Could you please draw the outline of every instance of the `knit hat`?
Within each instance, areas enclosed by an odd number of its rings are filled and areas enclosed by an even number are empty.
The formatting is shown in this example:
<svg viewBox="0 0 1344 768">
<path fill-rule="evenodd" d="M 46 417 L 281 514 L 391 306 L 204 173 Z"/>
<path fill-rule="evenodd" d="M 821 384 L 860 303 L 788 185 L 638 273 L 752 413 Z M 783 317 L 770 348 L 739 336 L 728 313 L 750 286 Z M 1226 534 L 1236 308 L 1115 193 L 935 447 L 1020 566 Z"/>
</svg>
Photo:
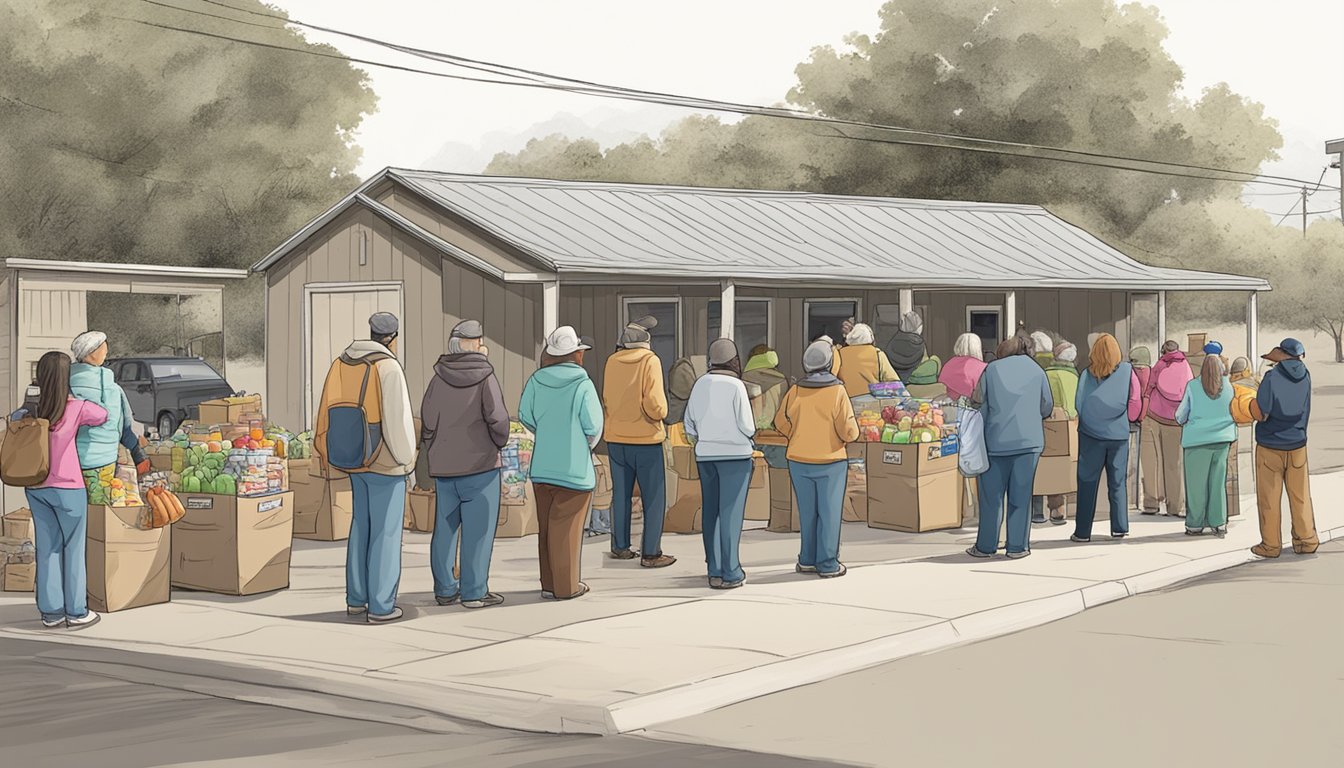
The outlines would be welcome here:
<svg viewBox="0 0 1344 768">
<path fill-rule="evenodd" d="M 371 335 L 378 336 L 389 336 L 399 333 L 399 322 L 395 315 L 385 312 L 380 312 L 373 315 L 369 318 L 369 324 Z"/>
<path fill-rule="evenodd" d="M 450 336 L 451 338 L 466 339 L 480 339 L 484 337 L 483 328 L 480 322 L 475 320 L 464 320 L 456 325 L 452 330 Z"/>
<path fill-rule="evenodd" d="M 74 339 L 71 346 L 72 356 L 76 362 L 81 362 L 107 342 L 107 335 L 102 332 L 90 330 L 81 334 Z"/>
<path fill-rule="evenodd" d="M 1214 341 L 1210 341 L 1204 345 L 1203 350 L 1204 354 L 1214 356 L 1220 356 L 1223 352 L 1223 346 L 1220 342 Z"/>
<path fill-rule="evenodd" d="M 658 322 L 654 316 L 645 316 L 630 323 L 626 326 L 618 342 L 618 347 L 627 348 L 637 345 L 647 345 L 651 343 L 651 336 L 650 331 L 657 326 Z"/>
<path fill-rule="evenodd" d="M 1152 354 L 1149 348 L 1142 346 L 1136 346 L 1131 349 L 1130 354 L 1130 362 L 1135 365 L 1151 367 L 1152 363 Z"/>
<path fill-rule="evenodd" d="M 709 347 L 708 354 L 708 359 L 709 365 L 714 366 L 723 365 L 728 363 L 738 357 L 738 351 L 733 341 L 726 338 L 721 338 L 712 342 Z"/>
<path fill-rule="evenodd" d="M 810 373 L 829 370 L 833 362 L 833 347 L 828 341 L 818 340 L 809 345 L 804 352 L 802 361 L 805 372 Z"/>
<path fill-rule="evenodd" d="M 1043 354 L 1050 353 L 1054 346 L 1050 336 L 1042 331 L 1038 331 L 1031 334 L 1031 339 L 1033 343 L 1033 354 Z"/>
<path fill-rule="evenodd" d="M 1075 362 L 1077 358 L 1077 349 L 1075 345 L 1066 341 L 1063 341 L 1055 346 L 1053 352 L 1055 359 L 1060 362 Z"/>
</svg>

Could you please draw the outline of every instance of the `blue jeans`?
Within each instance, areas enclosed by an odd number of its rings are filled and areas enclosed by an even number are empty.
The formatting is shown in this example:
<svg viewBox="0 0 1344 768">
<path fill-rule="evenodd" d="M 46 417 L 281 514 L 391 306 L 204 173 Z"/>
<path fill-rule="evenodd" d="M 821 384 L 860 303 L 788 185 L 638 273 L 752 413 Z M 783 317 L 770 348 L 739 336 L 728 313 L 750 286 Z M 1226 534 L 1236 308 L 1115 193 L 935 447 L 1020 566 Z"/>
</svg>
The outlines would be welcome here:
<svg viewBox="0 0 1344 768">
<path fill-rule="evenodd" d="M 1035 472 L 1040 455 L 1039 451 L 1011 455 L 990 455 L 988 470 L 979 477 L 979 524 L 976 549 L 983 554 L 997 553 L 1000 521 L 1007 500 L 1006 551 L 1013 554 L 1029 551 L 1030 509 Z"/>
<path fill-rule="evenodd" d="M 1079 431 L 1078 490 L 1075 535 L 1081 538 L 1090 538 L 1095 517 L 1101 476 L 1104 468 L 1106 476 L 1110 509 L 1111 534 L 1125 534 L 1129 532 L 1127 501 L 1127 475 L 1130 440 L 1099 440 Z"/>
<path fill-rule="evenodd" d="M 86 540 L 88 500 L 85 489 L 29 488 L 25 493 L 33 518 L 36 556 L 36 600 L 43 619 L 52 622 L 68 618 L 79 619 L 88 615 L 87 601 Z"/>
<path fill-rule="evenodd" d="M 451 597 L 460 594 L 463 601 L 480 600 L 488 594 L 488 578 L 500 507 L 500 469 L 472 475 L 448 478 L 436 478 L 436 518 L 431 542 L 430 559 L 435 595 L 439 597 Z M 452 575 L 461 534 L 460 584 Z"/>
<path fill-rule="evenodd" d="M 607 443 L 613 487 L 612 526 L 612 551 L 628 550 L 631 546 L 632 512 L 633 491 L 638 481 L 643 509 L 643 525 L 641 553 L 645 557 L 654 557 L 661 554 L 661 541 L 666 511 L 666 484 L 663 445 L 638 445 Z"/>
<path fill-rule="evenodd" d="M 731 582 L 741 581 L 745 576 L 739 560 L 739 548 L 749 487 L 754 464 L 751 459 L 698 462 L 702 495 L 702 531 L 709 577 Z"/>
<path fill-rule="evenodd" d="M 394 611 L 401 570 L 401 547 L 408 478 L 404 476 L 388 476 L 365 472 L 350 474 L 353 494 L 353 517 L 348 540 L 346 574 L 348 607 L 367 607 L 369 615 L 386 616 Z"/>
<path fill-rule="evenodd" d="M 801 546 L 798 563 L 803 566 L 814 566 L 819 573 L 834 573 L 840 570 L 839 550 L 843 503 L 845 498 L 848 469 L 848 460 L 843 460 L 827 464 L 811 464 L 789 461 L 791 479 L 798 506 Z"/>
</svg>

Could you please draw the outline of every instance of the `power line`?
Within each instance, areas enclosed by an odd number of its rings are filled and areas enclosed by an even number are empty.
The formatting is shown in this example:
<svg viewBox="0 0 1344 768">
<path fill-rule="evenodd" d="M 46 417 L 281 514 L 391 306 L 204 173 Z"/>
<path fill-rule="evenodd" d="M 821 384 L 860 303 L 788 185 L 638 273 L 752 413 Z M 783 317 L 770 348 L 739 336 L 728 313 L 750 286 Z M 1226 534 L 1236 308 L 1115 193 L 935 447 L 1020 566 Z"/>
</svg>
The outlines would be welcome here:
<svg viewBox="0 0 1344 768">
<path fill-rule="evenodd" d="M 464 77 L 348 57 L 352 62 L 475 82 L 543 88 L 587 95 L 725 112 L 846 125 L 883 131 L 903 133 L 947 140 L 1068 154 L 1105 160 L 1139 163 L 1253 177 L 1242 183 L 1270 184 L 1256 179 L 1275 179 L 1301 184 L 1302 180 L 1288 177 L 1166 161 L 1112 155 L 1098 152 L 991 139 L 821 116 L 798 109 L 735 103 L 609 85 L 402 45 L 274 14 L 236 7 L 216 0 L 199 0 L 211 5 L 353 39 L 446 64 L 514 79 L 506 81 Z M 153 5 L 251 26 L 278 29 L 282 28 L 170 5 L 152 0 L 141 0 Z M 251 41 L 128 19 L 139 23 L 246 43 Z M 1190 177 L 1218 181 L 1235 181 L 1229 178 Z M 277 46 L 286 50 L 315 54 L 316 52 Z M 1138 171 L 1157 173 L 1162 172 L 1141 168 L 1129 168 Z M 538 76 L 555 82 L 538 81 Z M 950 148 L 960 147 L 938 144 Z"/>
</svg>

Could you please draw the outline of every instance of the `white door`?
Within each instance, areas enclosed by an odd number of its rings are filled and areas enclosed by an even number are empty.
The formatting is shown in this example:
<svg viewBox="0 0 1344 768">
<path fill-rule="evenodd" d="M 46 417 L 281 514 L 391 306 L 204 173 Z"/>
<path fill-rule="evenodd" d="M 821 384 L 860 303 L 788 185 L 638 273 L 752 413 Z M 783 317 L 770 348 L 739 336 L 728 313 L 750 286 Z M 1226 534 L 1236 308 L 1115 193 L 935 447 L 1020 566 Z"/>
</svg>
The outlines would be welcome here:
<svg viewBox="0 0 1344 768">
<path fill-rule="evenodd" d="M 306 353 L 305 419 L 307 428 L 312 428 L 315 422 L 314 416 L 331 363 L 354 341 L 369 338 L 368 318 L 375 313 L 388 312 L 396 315 L 404 327 L 402 288 L 400 284 L 352 285 L 310 286 L 308 290 L 305 349 Z"/>
</svg>

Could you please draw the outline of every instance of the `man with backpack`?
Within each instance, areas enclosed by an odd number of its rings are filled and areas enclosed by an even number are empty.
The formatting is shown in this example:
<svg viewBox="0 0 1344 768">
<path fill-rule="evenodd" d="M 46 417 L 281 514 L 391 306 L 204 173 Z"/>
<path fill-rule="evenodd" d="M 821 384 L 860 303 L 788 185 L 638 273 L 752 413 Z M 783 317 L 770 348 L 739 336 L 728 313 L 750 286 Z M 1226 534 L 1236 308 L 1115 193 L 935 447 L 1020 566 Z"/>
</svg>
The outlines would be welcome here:
<svg viewBox="0 0 1344 768">
<path fill-rule="evenodd" d="M 347 613 L 352 616 L 367 615 L 368 622 L 380 623 L 398 620 L 404 612 L 395 604 L 401 569 L 402 530 L 408 479 L 416 464 L 416 443 L 409 392 L 403 371 L 395 355 L 399 321 L 392 313 L 377 313 L 369 318 L 370 340 L 355 340 L 331 366 L 322 392 L 314 438 L 314 450 L 324 470 L 329 467 L 350 474 L 353 496 L 353 516 L 347 550 Z"/>
</svg>

